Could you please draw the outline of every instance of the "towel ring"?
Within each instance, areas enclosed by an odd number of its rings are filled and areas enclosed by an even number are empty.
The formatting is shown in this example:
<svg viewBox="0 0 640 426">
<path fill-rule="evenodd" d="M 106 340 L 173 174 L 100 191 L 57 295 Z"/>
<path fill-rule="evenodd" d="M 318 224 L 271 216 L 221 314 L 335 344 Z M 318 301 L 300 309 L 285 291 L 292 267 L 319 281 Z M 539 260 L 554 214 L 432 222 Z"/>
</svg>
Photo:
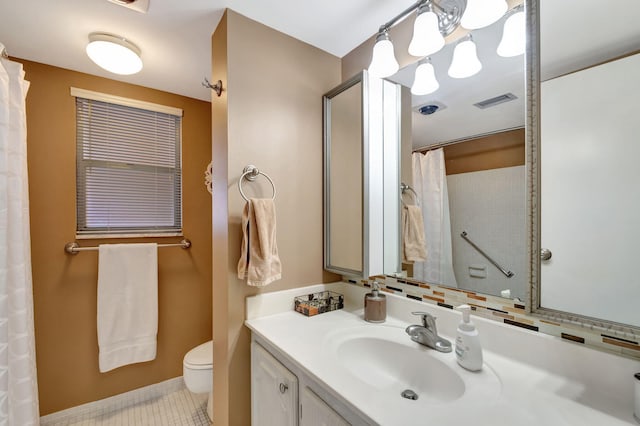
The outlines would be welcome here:
<svg viewBox="0 0 640 426">
<path fill-rule="evenodd" d="M 420 201 L 416 192 L 411 186 L 404 183 L 401 183 L 400 188 L 401 188 L 400 199 L 403 206 L 406 206 L 403 197 L 406 191 L 410 191 L 412 193 L 415 200 L 417 206 L 420 206 Z"/>
<path fill-rule="evenodd" d="M 263 172 L 259 171 L 259 169 L 253 165 L 247 165 L 243 170 L 243 172 L 239 179 L 238 184 L 238 188 L 240 193 L 242 197 L 245 201 L 249 201 L 242 189 L 242 183 L 244 179 L 251 181 L 255 181 L 258 175 L 263 175 L 270 183 L 273 189 L 273 193 L 272 200 L 274 200 L 276 196 L 276 189 L 274 184 L 272 180 L 268 175 Z"/>
</svg>

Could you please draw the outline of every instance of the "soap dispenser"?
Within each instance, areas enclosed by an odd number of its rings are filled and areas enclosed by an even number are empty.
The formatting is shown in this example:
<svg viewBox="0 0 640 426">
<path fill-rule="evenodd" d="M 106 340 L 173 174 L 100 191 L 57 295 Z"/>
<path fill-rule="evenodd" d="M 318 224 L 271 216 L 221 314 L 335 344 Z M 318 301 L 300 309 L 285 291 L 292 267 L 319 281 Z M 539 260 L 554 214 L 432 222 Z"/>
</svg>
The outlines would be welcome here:
<svg viewBox="0 0 640 426">
<path fill-rule="evenodd" d="M 483 360 L 482 349 L 480 344 L 478 332 L 470 318 L 471 306 L 465 304 L 456 308 L 462 312 L 462 320 L 457 329 L 457 334 L 455 346 L 455 350 L 457 361 L 463 368 L 472 371 L 478 371 L 482 369 Z"/>
<path fill-rule="evenodd" d="M 376 323 L 380 323 L 386 321 L 386 296 L 379 293 L 379 285 L 375 280 L 372 284 L 372 292 L 365 295 L 364 302 L 364 319 L 369 322 Z"/>
</svg>

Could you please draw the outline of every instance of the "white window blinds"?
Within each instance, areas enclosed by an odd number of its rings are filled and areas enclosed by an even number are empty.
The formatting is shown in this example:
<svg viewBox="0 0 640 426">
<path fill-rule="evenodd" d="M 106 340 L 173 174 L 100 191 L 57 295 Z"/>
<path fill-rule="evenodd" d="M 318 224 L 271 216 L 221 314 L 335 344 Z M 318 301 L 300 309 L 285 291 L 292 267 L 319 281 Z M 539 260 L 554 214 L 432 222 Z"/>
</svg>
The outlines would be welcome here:
<svg viewBox="0 0 640 426">
<path fill-rule="evenodd" d="M 77 234 L 103 234 L 172 233 L 180 232 L 182 227 L 181 212 L 181 116 L 92 99 L 76 97 L 77 149 Z"/>
</svg>

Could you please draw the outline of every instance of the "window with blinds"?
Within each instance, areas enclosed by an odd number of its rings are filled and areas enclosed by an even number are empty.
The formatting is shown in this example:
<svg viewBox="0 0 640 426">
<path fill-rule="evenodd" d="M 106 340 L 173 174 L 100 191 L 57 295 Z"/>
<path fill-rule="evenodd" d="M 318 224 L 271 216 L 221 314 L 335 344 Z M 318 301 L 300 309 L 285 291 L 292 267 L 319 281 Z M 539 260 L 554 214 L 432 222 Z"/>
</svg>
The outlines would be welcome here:
<svg viewBox="0 0 640 426">
<path fill-rule="evenodd" d="M 135 104 L 135 101 L 116 103 L 76 96 L 77 148 L 77 234 L 176 234 L 181 232 L 182 223 L 181 210 L 181 110 L 180 115 L 130 106 L 123 103 Z"/>
</svg>

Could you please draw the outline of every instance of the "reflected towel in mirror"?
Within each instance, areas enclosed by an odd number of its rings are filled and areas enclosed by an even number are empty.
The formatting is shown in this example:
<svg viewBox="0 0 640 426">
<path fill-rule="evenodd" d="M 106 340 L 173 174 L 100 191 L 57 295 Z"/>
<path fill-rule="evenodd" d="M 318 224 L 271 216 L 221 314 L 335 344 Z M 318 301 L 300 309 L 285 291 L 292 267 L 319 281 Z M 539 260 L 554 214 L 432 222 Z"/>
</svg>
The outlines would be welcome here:
<svg viewBox="0 0 640 426">
<path fill-rule="evenodd" d="M 425 239 L 425 234 L 422 216 L 422 211 L 420 207 L 415 205 L 404 205 L 402 211 L 403 250 L 403 262 L 421 262 L 426 261 L 427 255 Z"/>
</svg>

